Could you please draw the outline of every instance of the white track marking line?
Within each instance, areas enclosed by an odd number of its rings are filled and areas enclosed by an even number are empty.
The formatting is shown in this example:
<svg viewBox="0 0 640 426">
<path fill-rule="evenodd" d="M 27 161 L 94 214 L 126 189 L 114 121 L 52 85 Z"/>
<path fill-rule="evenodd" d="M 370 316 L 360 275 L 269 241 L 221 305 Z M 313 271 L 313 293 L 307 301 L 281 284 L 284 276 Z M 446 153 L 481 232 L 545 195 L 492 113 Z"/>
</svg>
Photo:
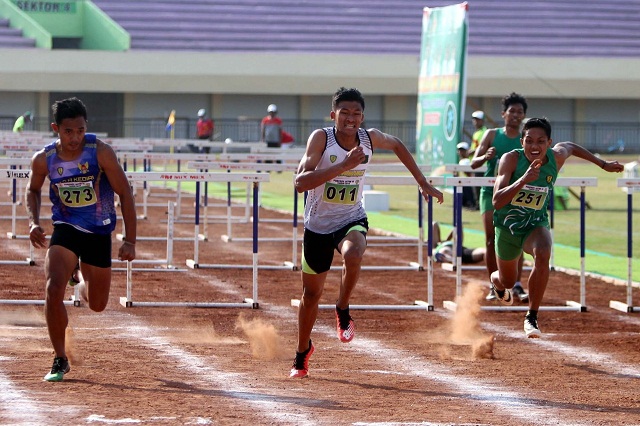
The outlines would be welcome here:
<svg viewBox="0 0 640 426">
<path fill-rule="evenodd" d="M 490 424 L 482 423 L 448 423 L 418 422 L 357 422 L 352 424 L 352 426 L 491 426 Z"/>
<path fill-rule="evenodd" d="M 375 340 L 358 337 L 348 344 L 360 353 L 376 359 L 380 362 L 386 364 L 389 369 L 396 371 L 400 369 L 409 375 L 416 376 L 431 381 L 439 382 L 467 395 L 461 395 L 461 399 L 466 398 L 495 406 L 496 411 L 509 418 L 514 418 L 523 423 L 529 423 L 539 425 L 587 425 L 588 423 L 573 422 L 560 416 L 560 411 L 538 403 L 534 398 L 526 397 L 516 392 L 507 390 L 503 384 L 496 384 L 463 376 L 444 366 L 422 360 L 414 353 L 406 351 L 384 347 L 381 343 Z M 322 327 L 322 333 L 335 337 L 335 330 Z M 500 377 L 496 377 L 496 381 L 500 382 Z"/>
<path fill-rule="evenodd" d="M 9 376 L 2 373 L 2 369 L 0 369 L 0 403 L 1 411 L 10 424 L 46 424 L 51 421 L 48 415 L 41 410 L 42 404 L 28 396 L 28 391 L 15 388 Z M 10 357 L 0 357 L 0 362 L 12 360 Z"/>
<path fill-rule="evenodd" d="M 290 404 L 278 402 L 285 396 L 273 394 L 273 395 L 257 392 L 256 387 L 250 387 L 243 384 L 253 381 L 245 374 L 227 372 L 216 368 L 214 356 L 204 358 L 190 353 L 173 345 L 169 340 L 156 335 L 157 330 L 144 324 L 140 320 L 126 317 L 129 324 L 128 333 L 121 333 L 123 337 L 145 342 L 148 346 L 160 352 L 165 356 L 175 359 L 179 362 L 178 366 L 189 371 L 191 377 L 196 377 L 200 380 L 220 387 L 221 393 L 235 400 L 239 399 L 249 403 L 263 416 L 270 417 L 277 423 L 304 424 L 315 424 L 315 422 L 303 414 L 294 414 L 290 412 Z"/>
<path fill-rule="evenodd" d="M 354 340 L 349 343 L 349 349 L 355 349 L 362 355 L 375 359 L 379 362 L 386 365 L 389 370 L 394 371 L 402 370 L 405 374 L 419 377 L 431 381 L 439 382 L 468 395 L 470 399 L 493 405 L 507 417 L 516 418 L 524 423 L 543 424 L 555 425 L 560 424 L 566 425 L 570 424 L 581 425 L 585 423 L 568 423 L 568 419 L 559 417 L 559 411 L 537 403 L 534 398 L 528 398 L 513 391 L 508 391 L 501 383 L 498 387 L 492 383 L 466 377 L 443 366 L 426 361 L 420 360 L 416 354 L 407 351 L 387 348 L 379 341 L 356 336 Z M 327 326 L 320 326 L 316 323 L 314 329 L 330 337 L 336 338 L 335 329 Z M 282 316 L 283 309 L 270 309 Z M 499 376 L 495 379 L 499 381 Z"/>
<path fill-rule="evenodd" d="M 613 374 L 618 375 L 631 376 L 635 378 L 640 378 L 640 368 L 614 360 L 612 355 L 606 354 L 596 351 L 589 347 L 581 346 L 571 345 L 556 341 L 545 339 L 544 332 L 541 339 L 528 339 L 524 335 L 524 331 L 516 332 L 508 327 L 482 323 L 485 328 L 501 334 L 513 339 L 527 339 L 530 343 L 536 344 L 548 350 L 564 354 L 577 361 L 593 364 L 599 369 L 603 369 Z"/>
</svg>

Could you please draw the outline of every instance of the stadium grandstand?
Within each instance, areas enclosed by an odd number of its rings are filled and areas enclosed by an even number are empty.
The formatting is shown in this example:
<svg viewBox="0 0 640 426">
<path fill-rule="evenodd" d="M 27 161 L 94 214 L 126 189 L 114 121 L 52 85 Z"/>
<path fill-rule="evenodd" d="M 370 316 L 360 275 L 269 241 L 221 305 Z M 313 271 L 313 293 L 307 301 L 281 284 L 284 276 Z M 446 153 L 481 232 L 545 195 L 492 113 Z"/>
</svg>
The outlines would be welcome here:
<svg viewBox="0 0 640 426">
<path fill-rule="evenodd" d="M 265 2 L 254 0 L 154 0 L 34 1 L 0 0 L 0 129 L 10 129 L 16 117 L 28 110 L 35 112 L 30 128 L 44 131 L 50 120 L 49 105 L 56 99 L 74 94 L 85 100 L 91 115 L 92 130 L 115 136 L 162 137 L 168 113 L 175 109 L 177 137 L 194 137 L 196 112 L 205 107 L 216 123 L 219 139 L 252 140 L 258 138 L 257 127 L 269 104 L 276 103 L 287 130 L 303 143 L 309 130 L 324 123 L 329 112 L 329 96 L 340 86 L 358 86 L 367 98 L 367 123 L 401 136 L 410 145 L 415 144 L 415 118 L 423 8 L 461 3 L 452 1 L 366 0 L 348 3 L 336 1 L 276 0 Z M 556 138 L 576 140 L 598 151 L 618 145 L 640 153 L 640 0 L 593 0 L 525 1 L 472 0 L 468 2 L 469 29 L 466 120 L 468 128 L 472 110 L 483 109 L 490 120 L 500 120 L 500 98 L 513 90 L 529 98 L 529 116 L 548 116 L 554 123 Z"/>
</svg>

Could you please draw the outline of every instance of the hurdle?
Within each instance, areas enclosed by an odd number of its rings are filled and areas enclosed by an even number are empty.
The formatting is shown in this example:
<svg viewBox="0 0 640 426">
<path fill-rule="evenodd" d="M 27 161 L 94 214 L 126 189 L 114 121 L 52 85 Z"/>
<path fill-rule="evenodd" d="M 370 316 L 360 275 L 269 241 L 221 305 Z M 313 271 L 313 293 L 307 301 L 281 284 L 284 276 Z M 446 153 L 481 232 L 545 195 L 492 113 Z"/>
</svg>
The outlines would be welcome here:
<svg viewBox="0 0 640 426">
<path fill-rule="evenodd" d="M 413 310 L 434 311 L 433 294 L 433 229 L 430 225 L 427 229 L 427 263 L 426 267 L 427 273 L 427 301 L 420 300 L 416 300 L 411 304 L 350 304 L 349 308 L 353 310 Z M 400 185 L 416 185 L 415 180 L 412 176 L 366 176 L 365 182 L 373 184 Z M 420 199 L 419 208 L 419 242 L 418 246 L 419 254 L 419 262 L 416 264 L 412 264 L 410 269 L 424 270 L 422 262 L 422 252 L 424 237 L 422 222 L 422 195 L 419 194 Z M 433 218 L 433 200 L 430 195 L 427 205 L 427 221 L 432 224 Z M 439 186 L 443 185 L 445 181 L 445 177 L 427 177 L 427 181 L 433 186 Z M 385 266 L 378 266 L 374 267 L 362 266 L 361 270 L 381 270 L 408 269 L 403 267 L 396 268 Z M 335 309 L 335 304 L 319 304 L 318 309 Z M 300 299 L 291 299 L 291 307 L 299 307 L 300 303 Z M 331 270 L 341 270 L 341 267 L 331 267 Z"/>
<path fill-rule="evenodd" d="M 618 301 L 611 300 L 609 304 L 610 308 L 623 312 L 629 313 L 636 312 L 640 312 L 640 307 L 633 307 L 632 290 L 634 285 L 632 272 L 633 272 L 632 262 L 633 242 L 632 224 L 633 202 L 633 192 L 640 192 L 640 178 L 621 178 L 617 180 L 617 185 L 627 192 L 627 280 L 626 303 Z"/>
<path fill-rule="evenodd" d="M 7 232 L 7 237 L 11 239 L 18 239 L 19 237 L 16 232 L 17 208 L 19 204 L 16 199 L 16 186 L 18 180 L 24 181 L 29 180 L 30 170 L 20 169 L 4 169 L 0 171 L 0 179 L 5 180 L 12 180 L 13 189 L 12 196 L 12 205 L 11 203 L 12 214 L 11 219 L 12 223 L 10 232 Z M 0 264 L 25 264 L 31 266 L 35 265 L 34 254 L 34 249 L 29 240 L 29 257 L 24 260 L 19 261 L 15 260 L 0 260 Z M 24 238 L 28 239 L 28 236 Z"/>
<path fill-rule="evenodd" d="M 2 179 L 13 179 L 14 181 L 18 179 L 29 179 L 30 170 L 4 169 L 0 171 L 0 175 Z M 0 304 L 32 305 L 44 305 L 46 301 L 42 300 L 14 299 L 0 299 Z M 18 261 L 4 260 L 0 261 L 0 264 L 25 264 L 31 266 L 35 265 L 34 254 L 34 250 L 32 245 L 29 240 L 30 253 L 30 257 L 25 260 L 27 261 Z M 64 304 L 69 305 L 80 306 L 77 302 L 64 300 Z M 75 287 L 75 295 L 77 301 L 78 299 L 78 289 Z M 15 210 L 15 200 L 13 206 Z M 15 199 L 15 192 L 14 194 L 14 201 Z M 15 213 L 14 215 L 14 221 L 15 219 Z"/>
<path fill-rule="evenodd" d="M 245 298 L 242 303 L 231 303 L 213 302 L 209 303 L 185 302 L 134 302 L 132 294 L 132 269 L 131 262 L 127 262 L 127 271 L 126 296 L 120 298 L 120 304 L 126 307 L 143 306 L 174 307 L 194 307 L 209 308 L 222 307 L 226 308 L 239 307 L 247 307 L 255 309 L 259 308 L 258 295 L 258 251 L 257 238 L 258 226 L 257 215 L 258 211 L 257 198 L 260 183 L 269 181 L 269 175 L 265 173 L 237 174 L 221 173 L 199 173 L 177 172 L 173 173 L 155 172 L 131 172 L 126 174 L 128 181 L 196 181 L 196 197 L 199 197 L 200 182 L 209 182 L 214 181 L 225 182 L 230 180 L 236 182 L 253 182 L 254 188 L 254 230 L 255 241 L 253 249 L 253 276 L 252 280 L 253 290 L 251 298 Z M 187 259 L 187 265 L 191 268 L 208 268 L 216 267 L 216 265 L 202 265 L 198 263 L 198 248 L 199 218 L 198 209 L 196 209 L 194 248 L 194 259 Z"/>
<path fill-rule="evenodd" d="M 235 170 L 289 171 L 296 171 L 299 164 L 278 164 L 224 162 L 189 162 L 187 167 L 199 169 L 222 168 L 228 171 Z M 297 192 L 294 187 L 293 207 L 294 211 L 292 222 L 293 228 L 293 235 L 291 239 L 285 238 L 271 238 L 261 239 L 261 241 L 293 241 L 292 262 L 284 261 L 284 269 L 297 270 L 297 244 L 299 243 L 297 235 L 297 221 L 298 203 Z M 387 185 L 400 184 L 415 185 L 415 180 L 410 176 L 398 176 L 399 180 L 393 184 L 394 176 L 378 176 L 366 175 L 365 184 L 383 184 Z M 418 262 L 411 262 L 408 269 L 423 269 L 421 239 L 382 236 L 369 236 L 368 240 L 372 241 L 381 240 L 405 240 L 413 242 L 418 246 Z M 376 172 L 395 172 L 408 171 L 402 163 L 373 163 L 368 166 L 367 171 Z M 233 238 L 232 233 L 230 208 L 228 206 L 227 234 L 220 237 L 226 242 L 243 242 L 252 241 L 252 238 Z M 249 158 L 256 160 L 272 159 L 279 158 L 269 155 L 253 154 L 241 156 L 231 154 L 223 156 L 232 160 L 236 159 Z M 407 269 L 406 267 L 382 266 L 379 269 Z M 434 178 L 433 182 L 444 182 L 444 178 Z M 419 232 L 422 231 L 421 221 L 422 215 L 420 211 L 419 226 Z M 422 166 L 421 170 L 425 172 L 429 170 L 430 166 Z M 273 221 L 284 222 L 288 219 L 269 219 Z M 419 204 L 423 198 L 418 192 Z M 230 195 L 227 202 L 230 203 Z M 370 246 L 376 246 L 373 242 Z M 298 158 L 295 156 L 287 158 Z"/>
<path fill-rule="evenodd" d="M 424 232 L 422 206 L 422 196 L 418 190 L 418 238 L 406 238 L 416 242 L 417 254 L 417 262 L 409 262 L 406 266 L 392 265 L 362 266 L 361 270 L 407 270 L 424 271 L 423 255 L 424 243 Z M 365 184 L 374 185 L 408 185 L 417 186 L 414 176 L 387 176 L 365 175 Z M 426 181 L 433 186 L 439 186 L 443 185 L 445 181 L 445 177 L 433 177 L 429 176 Z M 375 240 L 395 238 L 382 236 L 375 238 L 373 236 L 366 239 Z M 332 266 L 331 270 L 340 270 L 341 266 Z M 430 225 L 427 229 L 431 230 Z"/>
<path fill-rule="evenodd" d="M 267 172 L 277 171 L 296 172 L 298 165 L 291 163 L 250 163 L 228 162 L 217 161 L 215 162 L 204 162 L 192 161 L 187 163 L 187 167 L 202 171 L 210 169 L 223 169 L 230 173 L 233 171 L 243 170 Z M 222 235 L 221 239 L 226 242 L 237 241 L 252 241 L 252 238 L 234 238 L 232 235 L 232 216 L 231 212 L 232 202 L 231 198 L 230 181 L 227 184 L 227 201 L 226 205 L 227 211 L 226 219 L 227 227 L 227 234 Z M 208 209 L 207 194 L 205 194 L 204 217 L 204 232 L 200 237 L 201 240 L 208 240 L 208 235 L 207 231 L 208 225 Z M 268 238 L 261 241 L 289 241 L 289 238 Z M 287 222 L 290 220 L 284 219 L 270 219 L 270 221 Z M 249 203 L 249 191 L 247 191 L 247 202 L 245 205 L 248 209 Z M 246 218 L 246 222 L 250 221 L 248 212 Z"/>
<path fill-rule="evenodd" d="M 167 212 L 168 216 L 167 223 L 167 232 L 166 236 L 153 237 L 149 236 L 142 237 L 138 236 L 136 238 L 137 241 L 166 241 L 166 259 L 135 259 L 130 263 L 141 264 L 146 264 L 157 265 L 157 267 L 143 267 L 135 268 L 132 266 L 133 271 L 147 271 L 151 270 L 156 271 L 179 272 L 184 272 L 186 268 L 179 268 L 174 265 L 173 258 L 173 241 L 191 241 L 192 238 L 183 237 L 183 238 L 174 237 L 174 225 L 175 203 L 168 200 Z M 116 233 L 116 240 L 123 241 L 125 236 L 121 233 Z M 113 267 L 112 270 L 117 271 L 123 271 L 127 267 Z M 112 259 L 112 264 L 127 262 L 117 259 Z"/>
<path fill-rule="evenodd" d="M 585 213 L 586 209 L 585 188 L 597 186 L 597 178 L 588 177 L 582 178 L 557 178 L 555 186 L 580 186 L 581 190 L 580 205 L 580 254 L 581 258 L 580 267 L 580 287 L 579 292 L 580 298 L 579 302 L 571 301 L 566 301 L 565 306 L 540 306 L 539 310 L 554 311 L 572 311 L 587 312 L 586 299 L 585 241 Z M 462 223 L 462 191 L 454 191 L 458 199 L 453 203 L 457 211 L 454 215 L 456 229 L 454 245 L 456 249 L 456 262 L 454 266 L 456 270 L 456 297 L 460 297 L 462 293 L 462 280 L 461 276 L 462 264 L 461 256 L 462 250 L 461 235 Z M 495 184 L 495 177 L 477 177 L 461 178 L 448 178 L 447 183 L 455 187 L 468 186 L 489 186 Z M 492 311 L 527 311 L 529 306 L 481 306 L 481 310 Z M 443 301 L 444 308 L 455 311 L 457 307 L 456 301 Z M 555 268 L 561 271 L 563 268 Z"/>
<path fill-rule="evenodd" d="M 172 173 L 166 170 L 166 160 L 176 161 L 177 167 L 177 172 L 180 172 L 181 162 L 191 160 L 212 161 L 216 159 L 216 154 L 189 154 L 177 153 L 173 154 L 165 153 L 141 152 L 127 152 L 120 155 L 125 164 L 129 160 L 143 160 L 145 166 L 145 171 L 151 172 L 151 161 L 161 161 L 165 162 L 165 168 L 164 172 Z M 164 207 L 165 203 L 149 203 L 148 200 L 151 194 L 151 185 L 148 185 L 148 182 L 144 182 L 143 203 L 142 202 L 143 214 L 146 218 L 147 211 L 147 207 Z M 181 214 L 181 201 L 183 195 L 181 189 L 181 181 L 176 182 L 177 187 L 175 191 L 176 203 L 177 203 L 176 218 L 179 218 Z M 163 181 L 165 187 L 168 181 Z"/>
<path fill-rule="evenodd" d="M 16 203 L 21 197 L 23 187 L 24 180 L 21 179 L 17 181 L 12 180 L 9 187 L 12 193 L 13 197 L 12 201 L 1 201 L 0 206 L 10 206 Z M 31 158 L 6 158 L 2 157 L 0 160 L 0 166 L 6 166 L 12 169 L 22 169 L 23 166 L 30 166 Z M 18 183 L 20 185 L 18 188 Z"/>
</svg>

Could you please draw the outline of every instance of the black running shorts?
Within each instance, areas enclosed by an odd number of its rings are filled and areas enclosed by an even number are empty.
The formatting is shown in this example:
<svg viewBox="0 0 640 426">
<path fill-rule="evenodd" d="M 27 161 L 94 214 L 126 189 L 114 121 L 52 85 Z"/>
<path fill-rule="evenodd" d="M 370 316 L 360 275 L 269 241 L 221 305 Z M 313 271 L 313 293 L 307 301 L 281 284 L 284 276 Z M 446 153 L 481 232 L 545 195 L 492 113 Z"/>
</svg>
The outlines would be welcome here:
<svg viewBox="0 0 640 426">
<path fill-rule="evenodd" d="M 53 232 L 50 241 L 49 246 L 60 245 L 74 252 L 83 263 L 102 268 L 108 268 L 112 266 L 111 257 L 112 243 L 111 238 L 111 234 L 96 234 L 83 232 L 68 224 L 55 224 Z"/>
<path fill-rule="evenodd" d="M 315 274 L 319 274 L 329 270 L 333 260 L 334 250 L 339 250 L 338 246 L 348 233 L 353 230 L 360 232 L 366 237 L 368 229 L 368 221 L 366 217 L 362 219 L 354 222 L 347 225 L 335 232 L 330 234 L 319 234 L 306 229 L 304 230 L 303 245 L 302 270 L 306 273 Z"/>
</svg>

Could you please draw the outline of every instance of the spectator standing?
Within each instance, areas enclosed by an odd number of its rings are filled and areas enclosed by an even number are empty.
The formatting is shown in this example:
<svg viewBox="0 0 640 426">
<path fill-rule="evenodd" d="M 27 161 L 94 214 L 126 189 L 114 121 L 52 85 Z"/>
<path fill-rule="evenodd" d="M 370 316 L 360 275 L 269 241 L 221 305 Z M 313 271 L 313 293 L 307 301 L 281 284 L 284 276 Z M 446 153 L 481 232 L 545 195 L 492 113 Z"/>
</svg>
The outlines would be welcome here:
<svg viewBox="0 0 640 426">
<path fill-rule="evenodd" d="M 270 104 L 267 109 L 268 115 L 263 118 L 261 122 L 261 141 L 266 143 L 268 148 L 280 148 L 282 143 L 282 120 L 277 116 L 278 112 L 277 106 L 274 104 Z"/>
<path fill-rule="evenodd" d="M 212 119 L 206 115 L 206 109 L 200 109 L 198 112 L 198 120 L 196 124 L 196 128 L 197 138 L 200 140 L 212 140 L 213 136 L 214 127 L 214 123 Z M 203 149 L 205 153 L 210 153 L 210 147 L 204 147 Z"/>
<path fill-rule="evenodd" d="M 475 128 L 474 132 L 472 136 L 472 141 L 470 149 L 470 155 L 474 153 L 477 149 L 484 134 L 488 130 L 484 122 L 485 116 L 485 112 L 479 110 L 472 113 L 472 122 Z"/>
<path fill-rule="evenodd" d="M 462 202 L 464 207 L 475 210 L 478 208 L 476 191 L 474 187 L 463 187 L 463 198 Z M 469 157 L 469 144 L 466 142 L 461 142 L 457 144 L 457 149 L 459 160 L 458 164 L 462 166 L 469 166 L 470 168 L 471 161 Z M 472 177 L 476 175 L 476 173 L 470 172 L 463 173 L 467 176 Z"/>
<path fill-rule="evenodd" d="M 14 124 L 13 128 L 13 132 L 15 133 L 19 133 L 23 131 L 24 129 L 25 124 L 30 123 L 32 120 L 32 115 L 30 111 L 26 111 L 25 113 L 18 117 Z"/>
</svg>

